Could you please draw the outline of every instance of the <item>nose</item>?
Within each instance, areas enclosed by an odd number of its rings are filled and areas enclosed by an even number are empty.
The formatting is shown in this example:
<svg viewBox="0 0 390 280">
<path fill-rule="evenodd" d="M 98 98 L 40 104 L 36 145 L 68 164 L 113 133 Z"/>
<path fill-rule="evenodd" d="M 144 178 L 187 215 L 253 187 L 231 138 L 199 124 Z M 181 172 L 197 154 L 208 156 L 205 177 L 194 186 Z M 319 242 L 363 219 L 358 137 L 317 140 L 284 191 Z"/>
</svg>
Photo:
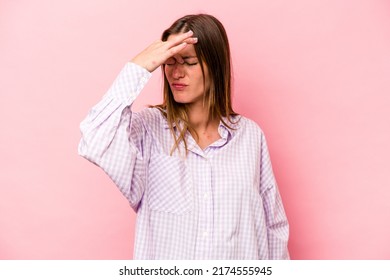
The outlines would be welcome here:
<svg viewBox="0 0 390 280">
<path fill-rule="evenodd" d="M 185 76 L 185 72 L 184 65 L 176 62 L 174 66 L 173 65 L 172 73 L 172 77 L 175 79 L 179 79 L 184 77 Z"/>
</svg>

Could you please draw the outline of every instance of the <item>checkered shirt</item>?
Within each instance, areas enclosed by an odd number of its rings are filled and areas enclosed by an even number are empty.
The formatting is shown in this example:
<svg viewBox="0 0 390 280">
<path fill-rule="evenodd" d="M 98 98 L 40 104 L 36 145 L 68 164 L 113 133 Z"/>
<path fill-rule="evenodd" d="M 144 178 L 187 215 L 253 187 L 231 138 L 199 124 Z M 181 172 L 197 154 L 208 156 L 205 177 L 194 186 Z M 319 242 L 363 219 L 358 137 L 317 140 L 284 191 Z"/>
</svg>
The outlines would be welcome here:
<svg viewBox="0 0 390 280">
<path fill-rule="evenodd" d="M 183 143 L 170 155 L 174 142 L 166 119 L 158 109 L 148 108 L 138 112 L 131 112 L 131 105 L 152 76 L 147 70 L 133 63 L 127 63 L 101 101 L 93 107 L 86 118 L 80 125 L 82 136 L 79 146 L 79 154 L 102 168 L 110 177 L 137 213 L 134 259 L 289 259 L 287 245 L 289 232 L 288 223 L 274 176 L 264 134 L 257 124 L 242 116 L 234 117 L 228 127 L 221 122 L 218 129 L 221 138 L 203 150 L 197 145 L 191 134 L 187 132 L 188 153 L 185 152 Z"/>
</svg>

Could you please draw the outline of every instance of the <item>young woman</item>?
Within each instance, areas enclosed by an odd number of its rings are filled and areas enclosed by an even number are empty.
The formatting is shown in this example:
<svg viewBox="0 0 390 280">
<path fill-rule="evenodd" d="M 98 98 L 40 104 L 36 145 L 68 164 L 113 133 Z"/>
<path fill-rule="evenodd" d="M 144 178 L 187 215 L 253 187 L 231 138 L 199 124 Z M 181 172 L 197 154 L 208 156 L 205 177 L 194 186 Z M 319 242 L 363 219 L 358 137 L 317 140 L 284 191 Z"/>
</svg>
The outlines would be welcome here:
<svg viewBox="0 0 390 280">
<path fill-rule="evenodd" d="M 233 112 L 231 101 L 231 75 L 229 43 L 224 27 L 214 16 L 202 14 L 186 16 L 177 20 L 163 33 L 162 38 L 149 46 L 124 67 L 105 96 L 90 112 L 86 119 L 81 123 L 82 139 L 79 146 L 79 154 L 101 167 L 112 179 L 137 213 L 134 259 L 288 259 L 288 224 L 274 177 L 263 132 L 254 122 Z M 163 104 L 135 113 L 131 111 L 131 104 L 140 93 L 154 70 L 161 66 L 164 74 L 164 99 Z"/>
</svg>

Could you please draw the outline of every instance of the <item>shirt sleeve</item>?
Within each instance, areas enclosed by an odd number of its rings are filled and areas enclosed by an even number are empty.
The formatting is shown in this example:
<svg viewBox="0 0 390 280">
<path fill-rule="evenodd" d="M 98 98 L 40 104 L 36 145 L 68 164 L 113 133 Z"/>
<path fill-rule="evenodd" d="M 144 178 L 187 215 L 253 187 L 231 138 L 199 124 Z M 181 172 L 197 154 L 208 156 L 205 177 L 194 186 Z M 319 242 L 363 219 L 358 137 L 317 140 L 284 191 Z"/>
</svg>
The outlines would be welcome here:
<svg viewBox="0 0 390 280">
<path fill-rule="evenodd" d="M 142 173 L 143 171 L 143 154 L 138 151 L 144 151 L 144 141 L 140 140 L 131 141 L 135 136 L 130 137 L 130 134 L 137 135 L 136 138 L 142 138 L 145 132 L 141 121 L 137 120 L 136 114 L 131 112 L 131 105 L 149 80 L 152 74 L 147 70 L 133 63 L 127 63 L 121 71 L 101 101 L 91 109 L 86 118 L 81 122 L 80 127 L 82 137 L 78 147 L 79 155 L 102 168 L 114 182 L 129 201 L 131 205 L 135 210 L 143 194 L 144 185 Z"/>
<path fill-rule="evenodd" d="M 269 154 L 264 134 L 262 134 L 261 145 L 261 164 L 260 187 L 260 192 L 263 199 L 264 210 L 266 217 L 267 231 L 269 255 L 269 259 L 289 259 L 288 245 L 289 231 L 289 226 L 275 178 L 273 172 Z"/>
</svg>

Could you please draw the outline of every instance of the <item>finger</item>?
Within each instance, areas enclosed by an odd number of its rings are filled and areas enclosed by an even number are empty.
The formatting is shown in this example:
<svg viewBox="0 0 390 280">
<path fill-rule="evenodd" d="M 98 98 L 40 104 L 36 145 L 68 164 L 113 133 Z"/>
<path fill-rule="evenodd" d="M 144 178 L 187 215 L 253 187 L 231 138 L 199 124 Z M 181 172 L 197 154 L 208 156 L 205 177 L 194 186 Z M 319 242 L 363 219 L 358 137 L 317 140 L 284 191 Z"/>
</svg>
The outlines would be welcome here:
<svg viewBox="0 0 390 280">
<path fill-rule="evenodd" d="M 193 32 L 191 30 L 185 33 L 181 33 L 176 36 L 172 37 L 167 40 L 168 46 L 168 48 L 175 46 L 182 43 L 183 42 L 187 39 L 192 37 L 193 36 Z"/>
<path fill-rule="evenodd" d="M 177 54 L 173 56 L 174 58 L 179 64 L 183 64 L 185 62 L 184 59 L 179 55 Z"/>
<path fill-rule="evenodd" d="M 184 42 L 180 44 L 169 49 L 169 55 L 170 57 L 174 56 L 182 50 L 188 45 L 186 42 Z"/>
<path fill-rule="evenodd" d="M 184 42 L 186 42 L 188 44 L 196 44 L 198 42 L 198 38 L 196 37 L 190 37 L 192 38 L 185 39 Z"/>
</svg>

